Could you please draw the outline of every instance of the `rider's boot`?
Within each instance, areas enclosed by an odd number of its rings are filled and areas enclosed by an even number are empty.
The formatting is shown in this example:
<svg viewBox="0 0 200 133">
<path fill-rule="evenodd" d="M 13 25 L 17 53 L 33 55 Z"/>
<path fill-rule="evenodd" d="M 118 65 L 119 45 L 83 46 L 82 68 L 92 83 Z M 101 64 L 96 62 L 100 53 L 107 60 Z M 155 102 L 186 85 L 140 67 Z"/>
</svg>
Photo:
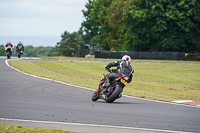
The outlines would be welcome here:
<svg viewBox="0 0 200 133">
<path fill-rule="evenodd" d="M 122 94 L 119 94 L 118 98 L 121 98 L 122 96 Z"/>
</svg>

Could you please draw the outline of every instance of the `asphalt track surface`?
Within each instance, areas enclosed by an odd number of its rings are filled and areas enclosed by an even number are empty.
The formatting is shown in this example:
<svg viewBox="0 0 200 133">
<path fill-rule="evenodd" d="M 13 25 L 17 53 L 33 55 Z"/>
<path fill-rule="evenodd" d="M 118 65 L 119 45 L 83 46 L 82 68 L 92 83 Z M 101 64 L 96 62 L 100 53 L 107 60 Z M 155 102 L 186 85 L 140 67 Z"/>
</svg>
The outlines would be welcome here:
<svg viewBox="0 0 200 133">
<path fill-rule="evenodd" d="M 175 104 L 168 102 L 136 98 L 124 96 L 113 103 L 106 103 L 102 100 L 95 102 L 91 102 L 91 96 L 94 91 L 89 89 L 65 84 L 53 81 L 54 80 L 45 80 L 21 73 L 7 66 L 5 62 L 6 58 L 0 58 L 0 123 L 11 124 L 19 124 L 29 126 L 55 128 L 69 130 L 77 132 L 114 132 L 116 133 L 121 132 L 125 133 L 134 132 L 171 132 L 175 131 L 190 132 L 200 132 L 200 108 L 198 107 L 185 105 Z"/>
</svg>

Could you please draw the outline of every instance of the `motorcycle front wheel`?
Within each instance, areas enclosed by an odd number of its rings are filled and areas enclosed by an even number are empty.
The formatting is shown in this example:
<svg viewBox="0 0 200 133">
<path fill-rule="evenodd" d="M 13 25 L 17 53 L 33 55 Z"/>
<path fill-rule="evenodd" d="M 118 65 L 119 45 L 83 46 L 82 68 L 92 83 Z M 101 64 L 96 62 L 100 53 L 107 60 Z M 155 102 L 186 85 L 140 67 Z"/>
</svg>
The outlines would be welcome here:
<svg viewBox="0 0 200 133">
<path fill-rule="evenodd" d="M 92 101 L 94 102 L 98 100 L 99 98 L 97 96 L 97 91 L 95 91 L 92 96 Z"/>
<path fill-rule="evenodd" d="M 11 56 L 9 52 L 7 52 L 7 58 L 10 59 L 10 55 Z"/>
<path fill-rule="evenodd" d="M 21 58 L 21 54 L 18 54 L 18 58 Z"/>
</svg>

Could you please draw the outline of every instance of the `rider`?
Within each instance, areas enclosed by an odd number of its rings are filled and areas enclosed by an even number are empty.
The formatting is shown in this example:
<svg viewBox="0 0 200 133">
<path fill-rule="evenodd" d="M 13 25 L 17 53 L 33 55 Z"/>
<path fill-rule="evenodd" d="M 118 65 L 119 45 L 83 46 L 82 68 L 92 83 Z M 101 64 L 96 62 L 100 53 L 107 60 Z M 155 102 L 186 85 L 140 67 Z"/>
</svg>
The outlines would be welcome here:
<svg viewBox="0 0 200 133">
<path fill-rule="evenodd" d="M 4 48 L 5 49 L 5 53 L 8 46 L 11 46 L 11 52 L 12 52 L 14 48 L 10 41 L 8 41 Z"/>
<path fill-rule="evenodd" d="M 126 55 L 125 54 L 122 58 L 122 60 L 120 60 L 113 62 L 109 63 L 105 68 L 109 71 L 110 71 L 110 68 L 114 66 L 118 66 L 117 67 L 116 73 L 112 73 L 108 75 L 105 76 L 106 80 L 105 78 L 107 84 L 106 85 L 107 88 L 110 84 L 110 80 L 112 80 L 112 81 L 117 78 L 117 77 L 121 75 L 125 77 L 125 81 L 126 79 L 129 84 L 132 80 L 132 78 L 134 71 L 134 69 L 132 67 L 130 62 L 131 60 L 130 56 Z"/>
<path fill-rule="evenodd" d="M 17 49 L 22 49 L 20 50 L 24 51 L 24 47 L 22 43 L 20 41 L 16 48 L 16 52 L 19 50 Z"/>
</svg>

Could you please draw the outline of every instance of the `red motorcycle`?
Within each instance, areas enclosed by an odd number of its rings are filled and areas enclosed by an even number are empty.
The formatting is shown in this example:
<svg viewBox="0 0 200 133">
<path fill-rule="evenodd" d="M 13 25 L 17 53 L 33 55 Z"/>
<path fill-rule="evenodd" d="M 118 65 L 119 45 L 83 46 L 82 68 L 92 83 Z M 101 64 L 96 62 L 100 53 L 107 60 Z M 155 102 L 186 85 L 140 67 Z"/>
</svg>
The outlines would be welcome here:
<svg viewBox="0 0 200 133">
<path fill-rule="evenodd" d="M 10 58 L 12 54 L 12 52 L 13 50 L 11 46 L 7 46 L 6 48 L 5 46 L 5 53 L 8 59 L 10 59 Z"/>
<path fill-rule="evenodd" d="M 121 97 L 122 95 L 123 88 L 127 85 L 128 77 L 122 76 L 117 76 L 119 77 L 114 80 L 115 81 L 110 81 L 110 85 L 108 86 L 104 86 L 107 84 L 105 78 L 106 80 L 105 76 L 110 74 L 114 72 L 115 71 L 117 70 L 109 70 L 108 69 L 109 73 L 105 75 L 104 73 L 104 77 L 101 78 L 99 85 L 99 89 L 93 93 L 92 97 L 92 101 L 94 101 L 94 102 L 98 100 L 98 99 L 102 99 L 106 101 L 107 103 L 111 103 L 115 101 L 117 99 Z"/>
</svg>

